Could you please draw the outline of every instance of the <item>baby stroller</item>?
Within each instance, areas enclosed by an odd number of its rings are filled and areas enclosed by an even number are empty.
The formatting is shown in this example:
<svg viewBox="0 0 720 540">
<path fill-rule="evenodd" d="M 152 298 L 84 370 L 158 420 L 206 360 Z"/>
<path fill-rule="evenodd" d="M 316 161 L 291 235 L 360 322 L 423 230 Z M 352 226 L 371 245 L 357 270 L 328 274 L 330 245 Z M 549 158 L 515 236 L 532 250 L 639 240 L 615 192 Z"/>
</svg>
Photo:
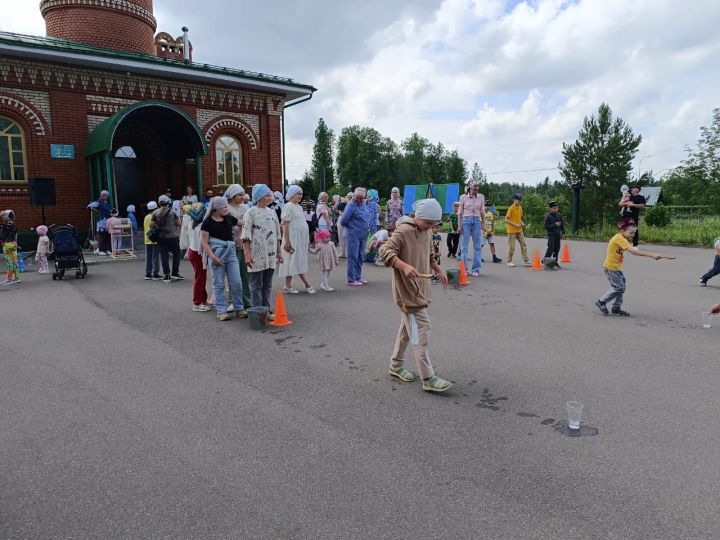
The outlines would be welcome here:
<svg viewBox="0 0 720 540">
<path fill-rule="evenodd" d="M 55 270 L 52 274 L 52 280 L 63 279 L 66 270 L 71 269 L 76 269 L 75 275 L 76 279 L 84 278 L 87 274 L 87 267 L 76 231 L 73 226 L 68 224 L 63 226 L 50 226 L 50 233 L 54 250 L 48 255 L 48 260 L 54 260 Z"/>
</svg>

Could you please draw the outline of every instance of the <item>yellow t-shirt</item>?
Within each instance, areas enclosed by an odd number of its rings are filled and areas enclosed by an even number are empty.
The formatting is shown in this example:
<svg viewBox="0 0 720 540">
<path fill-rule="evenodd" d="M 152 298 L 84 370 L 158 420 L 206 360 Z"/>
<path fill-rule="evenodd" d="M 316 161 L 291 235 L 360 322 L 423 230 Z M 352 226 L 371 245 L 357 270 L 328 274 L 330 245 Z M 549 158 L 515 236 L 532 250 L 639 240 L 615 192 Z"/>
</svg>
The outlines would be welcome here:
<svg viewBox="0 0 720 540">
<path fill-rule="evenodd" d="M 630 243 L 625 237 L 618 233 L 612 237 L 608 244 L 607 255 L 603 265 L 607 270 L 621 271 L 623 267 L 624 256 L 624 252 L 631 247 Z"/>
<path fill-rule="evenodd" d="M 147 245 L 154 245 L 157 243 L 155 242 L 150 241 L 147 235 L 150 229 L 150 225 L 152 216 L 152 212 L 148 214 L 147 214 L 144 219 L 144 244 Z"/>
<path fill-rule="evenodd" d="M 495 217 L 493 213 L 489 211 L 485 213 L 484 219 L 485 231 L 485 236 L 489 236 L 493 235 L 494 231 L 494 227 Z"/>
<path fill-rule="evenodd" d="M 521 206 L 513 204 L 508 208 L 506 215 L 506 221 L 511 221 L 518 224 L 522 224 L 523 211 Z M 507 233 L 518 233 L 522 232 L 522 227 L 516 227 L 507 222 Z"/>
</svg>

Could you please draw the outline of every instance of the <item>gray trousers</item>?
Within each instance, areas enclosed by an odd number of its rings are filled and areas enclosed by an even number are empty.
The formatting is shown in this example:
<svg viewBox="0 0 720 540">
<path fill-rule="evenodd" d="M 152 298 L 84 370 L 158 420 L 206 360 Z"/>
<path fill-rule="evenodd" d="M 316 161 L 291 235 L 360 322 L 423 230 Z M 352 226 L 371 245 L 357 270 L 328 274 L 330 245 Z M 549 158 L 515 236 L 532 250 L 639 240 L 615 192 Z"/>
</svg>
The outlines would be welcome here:
<svg viewBox="0 0 720 540">
<path fill-rule="evenodd" d="M 270 299 L 274 269 L 270 268 L 262 271 L 252 272 L 248 272 L 250 284 L 250 291 L 252 306 L 255 307 L 264 306 L 271 309 Z"/>
<path fill-rule="evenodd" d="M 601 303 L 606 304 L 614 299 L 613 307 L 619 308 L 622 304 L 623 300 L 623 295 L 626 289 L 626 282 L 625 277 L 622 271 L 619 271 L 604 269 L 604 273 L 610 284 L 611 288 L 602 296 L 598 299 Z"/>
<path fill-rule="evenodd" d="M 401 321 L 392 355 L 390 360 L 393 367 L 403 367 L 406 348 L 410 343 L 414 354 L 419 373 L 422 379 L 431 378 L 435 373 L 431 362 L 429 346 L 431 330 L 431 323 L 427 308 L 425 308 L 413 313 L 401 312 Z"/>
</svg>

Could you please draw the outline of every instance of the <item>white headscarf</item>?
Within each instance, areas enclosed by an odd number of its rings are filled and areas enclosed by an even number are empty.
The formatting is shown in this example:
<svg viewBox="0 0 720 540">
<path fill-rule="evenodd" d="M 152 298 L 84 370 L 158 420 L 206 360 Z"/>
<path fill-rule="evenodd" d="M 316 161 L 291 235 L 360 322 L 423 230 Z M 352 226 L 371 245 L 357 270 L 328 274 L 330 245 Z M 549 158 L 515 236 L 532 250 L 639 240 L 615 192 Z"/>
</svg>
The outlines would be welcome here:
<svg viewBox="0 0 720 540">
<path fill-rule="evenodd" d="M 356 187 L 353 193 L 353 196 L 360 196 L 365 197 L 367 192 L 366 193 L 366 189 L 362 187 Z"/>
<path fill-rule="evenodd" d="M 217 209 L 226 208 L 228 207 L 228 201 L 225 197 L 215 196 L 208 203 L 206 212 L 204 218 L 205 219 L 209 218 L 213 211 Z"/>
<path fill-rule="evenodd" d="M 289 186 L 285 197 L 287 201 L 289 201 L 297 194 L 301 192 L 302 192 L 302 188 L 299 186 L 295 184 Z"/>
<path fill-rule="evenodd" d="M 233 199 L 237 195 L 241 194 L 245 194 L 244 188 L 238 184 L 231 184 L 224 193 L 224 197 L 229 201 Z"/>
</svg>

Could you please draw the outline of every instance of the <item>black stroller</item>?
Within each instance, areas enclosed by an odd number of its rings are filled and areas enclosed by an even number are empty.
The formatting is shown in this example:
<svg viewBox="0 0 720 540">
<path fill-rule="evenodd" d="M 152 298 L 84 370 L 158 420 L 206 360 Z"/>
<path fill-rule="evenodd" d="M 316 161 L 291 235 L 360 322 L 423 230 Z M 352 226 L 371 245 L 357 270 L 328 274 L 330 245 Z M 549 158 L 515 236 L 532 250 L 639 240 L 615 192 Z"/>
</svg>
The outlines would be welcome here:
<svg viewBox="0 0 720 540">
<path fill-rule="evenodd" d="M 76 269 L 75 275 L 76 279 L 84 278 L 87 274 L 87 267 L 76 231 L 73 226 L 68 224 L 63 226 L 50 226 L 50 233 L 53 247 L 52 251 L 48 256 L 48 260 L 54 261 L 55 270 L 52 274 L 52 280 L 63 279 L 66 270 L 71 269 Z"/>
</svg>

